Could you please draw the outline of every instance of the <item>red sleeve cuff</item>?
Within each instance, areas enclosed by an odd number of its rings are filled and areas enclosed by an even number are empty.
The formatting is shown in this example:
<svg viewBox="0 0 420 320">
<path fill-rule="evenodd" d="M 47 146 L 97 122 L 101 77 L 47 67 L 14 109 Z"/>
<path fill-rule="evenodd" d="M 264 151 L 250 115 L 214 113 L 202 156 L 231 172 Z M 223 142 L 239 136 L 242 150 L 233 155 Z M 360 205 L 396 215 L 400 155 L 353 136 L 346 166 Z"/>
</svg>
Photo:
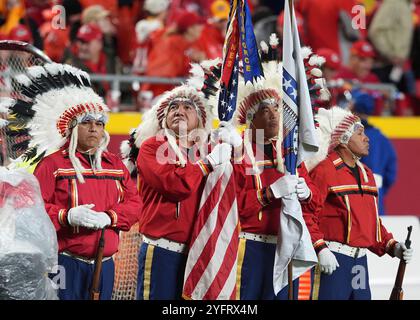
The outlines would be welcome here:
<svg viewBox="0 0 420 320">
<path fill-rule="evenodd" d="M 203 176 L 207 176 L 209 173 L 213 171 L 213 168 L 211 164 L 207 162 L 206 164 L 203 160 L 200 160 L 196 162 L 196 166 L 197 164 L 201 170 L 203 174 Z"/>
<path fill-rule="evenodd" d="M 267 187 L 264 187 L 264 188 L 257 190 L 257 198 L 260 203 L 263 207 L 269 205 L 272 201 L 272 196 L 271 198 Z"/>
<path fill-rule="evenodd" d="M 395 245 L 399 242 L 394 239 L 390 239 L 387 244 L 386 247 L 385 251 L 392 257 L 395 257 L 394 252 Z"/>
<path fill-rule="evenodd" d="M 117 223 L 118 219 L 117 213 L 113 210 L 111 210 L 111 209 L 104 212 L 110 217 L 111 221 L 111 227 L 117 227 Z"/>
<path fill-rule="evenodd" d="M 60 209 L 58 213 L 58 221 L 60 225 L 66 227 L 64 226 L 69 226 L 68 219 L 67 221 L 68 211 L 65 209 Z"/>
<path fill-rule="evenodd" d="M 314 246 L 315 251 L 317 254 L 322 250 L 325 248 L 329 248 L 328 247 L 324 240 L 322 239 L 321 239 L 317 240 L 317 241 L 313 243 L 313 248 Z"/>
</svg>

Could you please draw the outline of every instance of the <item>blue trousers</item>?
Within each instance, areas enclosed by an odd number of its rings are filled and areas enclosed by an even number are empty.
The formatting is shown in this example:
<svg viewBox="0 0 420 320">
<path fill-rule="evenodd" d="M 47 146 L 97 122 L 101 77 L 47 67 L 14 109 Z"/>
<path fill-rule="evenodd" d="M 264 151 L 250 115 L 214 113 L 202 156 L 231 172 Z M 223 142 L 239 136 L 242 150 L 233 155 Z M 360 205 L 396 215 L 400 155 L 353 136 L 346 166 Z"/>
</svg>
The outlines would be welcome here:
<svg viewBox="0 0 420 320">
<path fill-rule="evenodd" d="M 89 264 L 65 255 L 59 254 L 58 257 L 58 264 L 65 269 L 59 269 L 57 273 L 49 275 L 51 279 L 56 279 L 61 278 L 59 272 L 65 272 L 65 283 L 59 283 L 59 289 L 58 296 L 60 300 L 90 300 L 90 292 L 94 271 L 94 264 Z M 102 269 L 100 279 L 100 300 L 111 300 L 114 282 L 114 276 L 115 268 L 113 259 L 110 259 L 102 263 Z"/>
<path fill-rule="evenodd" d="M 176 300 L 182 298 L 183 281 L 187 257 L 186 255 L 144 243 L 143 242 L 140 248 L 138 259 L 139 264 L 137 284 L 137 300 Z"/>
<path fill-rule="evenodd" d="M 275 296 L 273 285 L 273 270 L 276 244 L 266 243 L 244 239 L 240 239 L 239 245 L 238 266 L 237 290 L 239 290 L 239 296 L 236 297 L 241 300 L 288 300 L 288 286 L 285 287 Z M 297 300 L 298 294 L 299 281 L 297 278 L 293 283 L 293 287 L 294 299 Z"/>
<path fill-rule="evenodd" d="M 359 258 L 353 258 L 339 253 L 333 252 L 337 259 L 339 266 L 331 275 L 328 275 L 321 273 L 318 266 L 313 270 L 313 278 L 312 291 L 311 295 L 313 300 L 371 300 L 371 293 L 369 283 L 367 259 L 366 255 Z"/>
</svg>

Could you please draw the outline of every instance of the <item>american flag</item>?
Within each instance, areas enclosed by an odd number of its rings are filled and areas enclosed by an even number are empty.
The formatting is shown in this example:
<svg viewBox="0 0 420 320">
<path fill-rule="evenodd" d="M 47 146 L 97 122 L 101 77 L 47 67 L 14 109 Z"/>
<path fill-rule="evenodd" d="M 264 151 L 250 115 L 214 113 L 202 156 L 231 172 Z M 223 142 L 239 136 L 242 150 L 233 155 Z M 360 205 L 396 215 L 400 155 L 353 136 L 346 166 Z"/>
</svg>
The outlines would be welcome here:
<svg viewBox="0 0 420 320">
<path fill-rule="evenodd" d="M 311 103 L 306 78 L 293 4 L 293 0 L 286 0 L 284 9 L 283 46 L 283 114 L 285 160 L 286 174 L 296 174 L 296 168 L 303 161 L 316 153 L 318 146 L 313 118 Z M 283 204 L 280 216 L 279 233 L 276 249 L 273 279 L 273 283 L 276 295 L 288 282 L 288 274 L 287 265 L 292 264 L 293 279 L 297 278 L 317 263 L 317 258 L 305 223 L 303 219 L 301 207 L 296 194 L 282 198 Z"/>
<path fill-rule="evenodd" d="M 201 200 L 200 207 L 193 231 L 184 277 L 183 297 L 187 299 L 202 300 L 222 300 L 235 299 L 236 293 L 237 256 L 239 237 L 239 219 L 238 215 L 233 167 L 231 163 L 217 166 L 208 176 Z M 254 71 L 252 66 L 260 66 L 259 61 L 254 60 L 256 47 L 250 15 L 246 0 L 232 0 L 224 49 L 224 58 L 220 88 L 218 110 L 219 120 L 230 121 L 236 108 L 237 97 L 239 68 L 238 64 L 240 58 L 244 63 L 244 71 L 253 78 L 260 76 L 260 70 Z M 244 50 L 239 36 L 243 36 L 248 50 Z M 239 29 L 244 26 L 243 30 Z"/>
<path fill-rule="evenodd" d="M 219 96 L 218 113 L 220 121 L 227 121 L 231 120 L 234 112 L 236 108 L 237 95 L 238 87 L 238 76 L 239 72 L 238 59 L 238 55 L 235 60 L 235 64 L 228 84 L 221 83 L 221 86 Z"/>
<path fill-rule="evenodd" d="M 233 299 L 236 295 L 236 276 L 237 254 L 239 231 L 239 225 L 236 199 L 234 178 L 232 164 L 219 165 L 209 176 L 201 200 L 200 207 L 194 230 L 185 272 L 184 281 L 183 297 L 187 299 L 200 300 L 226 300 Z"/>
</svg>

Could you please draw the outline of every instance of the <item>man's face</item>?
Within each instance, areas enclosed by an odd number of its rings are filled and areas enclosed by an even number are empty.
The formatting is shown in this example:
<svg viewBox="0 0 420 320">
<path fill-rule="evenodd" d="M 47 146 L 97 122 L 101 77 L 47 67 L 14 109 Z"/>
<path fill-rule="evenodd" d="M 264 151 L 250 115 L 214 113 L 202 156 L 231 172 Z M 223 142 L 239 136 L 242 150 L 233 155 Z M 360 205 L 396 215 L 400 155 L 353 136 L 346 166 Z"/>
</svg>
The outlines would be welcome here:
<svg viewBox="0 0 420 320">
<path fill-rule="evenodd" d="M 258 110 L 255 114 L 251 124 L 251 127 L 255 129 L 260 129 L 264 130 L 264 136 L 267 140 L 275 137 L 278 135 L 279 127 L 279 108 L 278 103 L 273 103 L 269 104 L 265 103 L 261 103 Z"/>
<path fill-rule="evenodd" d="M 187 40 L 187 41 L 192 42 L 198 39 L 200 36 L 203 29 L 203 25 L 201 24 L 196 24 L 191 26 L 186 30 L 184 35 Z"/>
<path fill-rule="evenodd" d="M 102 40 L 98 39 L 96 39 L 89 42 L 82 41 L 78 40 L 79 48 L 78 57 L 82 60 L 87 61 L 94 60 L 99 56 L 101 52 L 103 47 L 102 42 Z"/>
<path fill-rule="evenodd" d="M 369 75 L 372 69 L 374 60 L 372 59 L 374 58 L 366 57 L 362 57 L 353 55 L 350 59 L 350 66 L 353 72 L 359 77 L 363 78 Z"/>
<path fill-rule="evenodd" d="M 78 145 L 77 149 L 80 151 L 86 152 L 89 150 L 96 151 L 96 148 L 98 148 L 104 136 L 104 124 L 102 121 L 92 120 L 82 121 L 78 126 Z"/>
<path fill-rule="evenodd" d="M 358 127 L 350 138 L 348 143 L 347 146 L 356 156 L 360 157 L 367 156 L 369 153 L 369 138 L 365 135 L 363 126 L 359 126 L 361 127 Z"/>
<path fill-rule="evenodd" d="M 167 127 L 173 131 L 177 134 L 182 134 L 188 133 L 194 129 L 198 127 L 199 121 L 197 111 L 195 107 L 191 102 L 187 101 L 175 101 L 170 103 L 168 112 L 166 120 Z M 182 132 L 180 133 L 180 129 L 188 131 L 184 133 Z"/>
</svg>

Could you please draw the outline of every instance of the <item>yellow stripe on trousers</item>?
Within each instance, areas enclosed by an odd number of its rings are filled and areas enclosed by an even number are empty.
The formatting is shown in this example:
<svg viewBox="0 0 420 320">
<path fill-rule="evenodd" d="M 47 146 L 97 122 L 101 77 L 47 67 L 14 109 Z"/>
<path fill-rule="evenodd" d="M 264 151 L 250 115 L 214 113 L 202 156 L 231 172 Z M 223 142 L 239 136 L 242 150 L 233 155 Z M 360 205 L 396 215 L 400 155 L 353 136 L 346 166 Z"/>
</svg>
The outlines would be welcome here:
<svg viewBox="0 0 420 320">
<path fill-rule="evenodd" d="M 155 247 L 152 245 L 148 245 L 147 248 L 145 263 L 145 267 L 143 285 L 143 299 L 146 300 L 150 300 L 150 295 L 151 277 L 151 273 L 153 257 L 154 249 Z"/>
<path fill-rule="evenodd" d="M 238 252 L 237 272 L 236 295 L 236 300 L 240 300 L 241 279 L 242 267 L 244 259 L 246 244 L 246 239 L 241 238 L 239 239 Z"/>
</svg>

